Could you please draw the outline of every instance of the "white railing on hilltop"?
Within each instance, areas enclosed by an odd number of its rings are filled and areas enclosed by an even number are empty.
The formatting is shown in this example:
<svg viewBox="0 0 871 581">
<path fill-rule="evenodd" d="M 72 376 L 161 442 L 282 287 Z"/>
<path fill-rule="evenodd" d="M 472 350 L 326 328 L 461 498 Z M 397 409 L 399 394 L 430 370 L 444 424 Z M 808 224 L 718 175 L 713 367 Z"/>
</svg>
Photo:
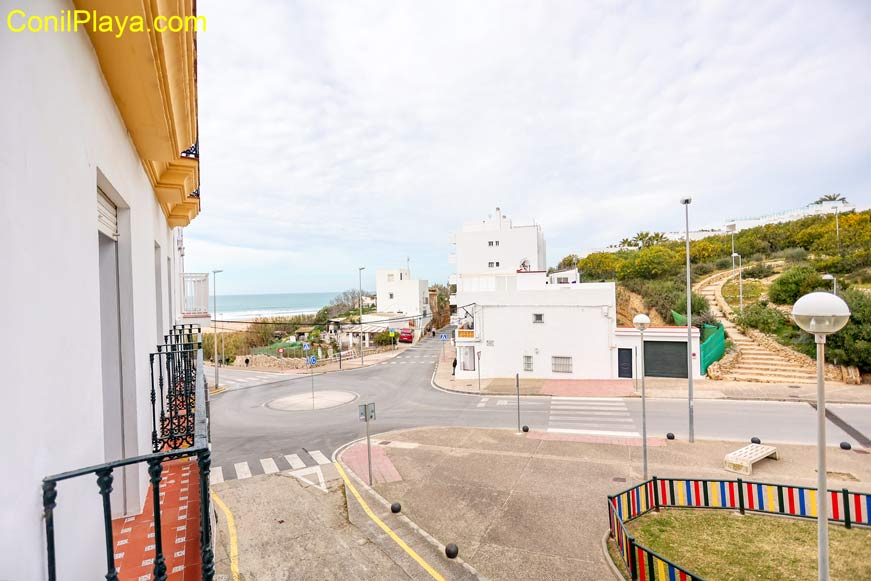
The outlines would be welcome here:
<svg viewBox="0 0 871 581">
<path fill-rule="evenodd" d="M 182 316 L 209 316 L 209 273 L 183 273 L 182 278 L 183 294 L 184 298 L 182 308 Z"/>
</svg>

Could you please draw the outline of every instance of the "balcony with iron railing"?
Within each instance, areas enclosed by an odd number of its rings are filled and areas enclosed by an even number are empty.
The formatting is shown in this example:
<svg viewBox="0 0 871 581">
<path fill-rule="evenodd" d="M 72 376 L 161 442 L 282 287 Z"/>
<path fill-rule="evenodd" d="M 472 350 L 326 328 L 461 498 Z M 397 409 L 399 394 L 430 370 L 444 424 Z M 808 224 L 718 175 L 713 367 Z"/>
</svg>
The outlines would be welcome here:
<svg viewBox="0 0 871 581">
<path fill-rule="evenodd" d="M 49 476 L 43 479 L 42 489 L 47 557 L 47 573 L 50 581 L 58 579 L 58 554 L 64 554 L 65 548 L 56 546 L 55 515 L 63 516 L 63 486 L 68 480 L 95 478 L 102 505 L 106 566 L 105 580 L 117 581 L 119 570 L 124 569 L 126 578 L 151 578 L 164 581 L 169 574 L 184 571 L 184 579 L 214 579 L 214 560 L 209 481 L 211 458 L 210 453 L 206 387 L 204 378 L 200 328 L 194 325 L 175 325 L 150 358 L 151 380 L 150 400 L 152 409 L 151 435 L 152 453 L 105 463 Z M 116 473 L 146 466 L 150 487 L 142 513 L 113 520 L 111 495 Z M 187 517 L 188 506 L 199 514 L 195 517 Z M 77 578 L 73 572 L 62 571 L 67 579 Z M 67 502 L 80 503 L 82 499 L 73 495 Z"/>
<path fill-rule="evenodd" d="M 209 305 L 209 273 L 182 273 L 183 298 L 182 307 L 182 318 L 207 318 L 210 316 Z"/>
</svg>

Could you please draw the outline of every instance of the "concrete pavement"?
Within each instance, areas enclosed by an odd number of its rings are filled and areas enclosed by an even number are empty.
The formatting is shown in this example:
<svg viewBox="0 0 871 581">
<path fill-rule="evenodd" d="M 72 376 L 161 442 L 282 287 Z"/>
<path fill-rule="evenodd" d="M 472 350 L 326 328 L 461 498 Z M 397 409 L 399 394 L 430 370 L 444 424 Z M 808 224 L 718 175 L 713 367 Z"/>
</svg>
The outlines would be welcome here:
<svg viewBox="0 0 871 581">
<path fill-rule="evenodd" d="M 381 450 L 378 474 L 398 474 L 400 479 L 376 479 L 374 490 L 388 502 L 401 501 L 404 514 L 442 543 L 456 542 L 462 555 L 481 575 L 494 579 L 608 579 L 612 575 L 601 549 L 601 538 L 607 528 L 606 495 L 621 491 L 640 479 L 641 448 L 639 439 L 624 439 L 617 443 L 603 443 L 589 437 L 564 436 L 535 432 L 520 436 L 510 430 L 455 428 L 402 430 L 379 435 L 375 443 Z M 694 444 L 657 439 L 650 448 L 651 475 L 682 477 L 735 477 L 721 468 L 724 454 L 737 448 L 736 442 L 698 441 Z M 754 467 L 753 478 L 763 481 L 815 485 L 815 448 L 811 446 L 777 445 L 783 459 L 762 461 Z M 828 457 L 831 487 L 871 492 L 871 466 L 865 453 L 829 448 Z M 353 450 L 348 450 L 339 459 L 354 458 Z M 359 471 L 359 462 L 350 461 L 349 467 Z"/>
</svg>

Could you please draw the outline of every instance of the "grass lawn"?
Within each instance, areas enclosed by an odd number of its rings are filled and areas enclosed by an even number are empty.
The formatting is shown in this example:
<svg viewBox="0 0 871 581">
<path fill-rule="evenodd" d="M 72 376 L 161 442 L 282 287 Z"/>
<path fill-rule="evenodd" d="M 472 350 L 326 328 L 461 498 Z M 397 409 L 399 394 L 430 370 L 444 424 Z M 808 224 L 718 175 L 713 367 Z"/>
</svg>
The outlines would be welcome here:
<svg viewBox="0 0 871 581">
<path fill-rule="evenodd" d="M 729 306 L 738 312 L 740 305 L 740 292 L 738 280 L 728 282 L 723 286 L 722 291 L 723 297 Z M 758 299 L 765 289 L 765 285 L 759 281 L 751 280 L 744 280 L 743 285 L 744 304 L 746 306 Z"/>
<path fill-rule="evenodd" d="M 817 580 L 817 522 L 789 518 L 747 514 L 743 516 L 729 511 L 699 510 L 663 510 L 659 513 L 649 513 L 627 524 L 628 531 L 641 544 L 692 572 L 712 581 L 777 580 Z M 831 579 L 846 581 L 871 580 L 871 529 L 858 527 L 849 530 L 839 525 L 829 525 Z"/>
</svg>

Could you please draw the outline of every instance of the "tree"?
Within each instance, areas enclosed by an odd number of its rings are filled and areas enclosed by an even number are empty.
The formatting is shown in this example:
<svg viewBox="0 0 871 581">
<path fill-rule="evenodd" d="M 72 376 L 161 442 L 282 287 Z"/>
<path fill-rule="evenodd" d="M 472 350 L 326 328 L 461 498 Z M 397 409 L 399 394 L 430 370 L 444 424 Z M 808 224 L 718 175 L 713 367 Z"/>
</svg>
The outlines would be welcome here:
<svg viewBox="0 0 871 581">
<path fill-rule="evenodd" d="M 585 280 L 589 280 L 596 281 L 606 279 L 613 280 L 617 275 L 617 270 L 618 258 L 614 253 L 604 252 L 592 253 L 580 260 L 577 266 Z"/>
<path fill-rule="evenodd" d="M 827 202 L 836 202 L 847 203 L 847 199 L 841 194 L 827 194 L 819 197 L 813 204 L 820 205 Z"/>
<path fill-rule="evenodd" d="M 793 304 L 798 298 L 823 286 L 821 277 L 814 268 L 807 266 L 797 266 L 787 270 L 773 282 L 769 290 L 769 297 L 772 302 L 779 304 Z"/>
<path fill-rule="evenodd" d="M 559 270 L 567 270 L 573 268 L 577 268 L 579 260 L 578 255 L 574 254 L 570 254 L 566 256 L 558 263 L 557 268 Z"/>
<path fill-rule="evenodd" d="M 826 358 L 841 365 L 854 365 L 864 372 L 871 370 L 871 295 L 855 290 L 848 290 L 842 293 L 842 297 L 849 306 L 851 313 L 850 321 L 842 330 L 827 337 Z"/>
<path fill-rule="evenodd" d="M 617 272 L 618 277 L 622 279 L 631 278 L 651 279 L 672 276 L 679 273 L 683 263 L 679 254 L 665 246 L 659 245 L 642 248 L 628 256 L 627 260 L 618 265 Z"/>
</svg>

